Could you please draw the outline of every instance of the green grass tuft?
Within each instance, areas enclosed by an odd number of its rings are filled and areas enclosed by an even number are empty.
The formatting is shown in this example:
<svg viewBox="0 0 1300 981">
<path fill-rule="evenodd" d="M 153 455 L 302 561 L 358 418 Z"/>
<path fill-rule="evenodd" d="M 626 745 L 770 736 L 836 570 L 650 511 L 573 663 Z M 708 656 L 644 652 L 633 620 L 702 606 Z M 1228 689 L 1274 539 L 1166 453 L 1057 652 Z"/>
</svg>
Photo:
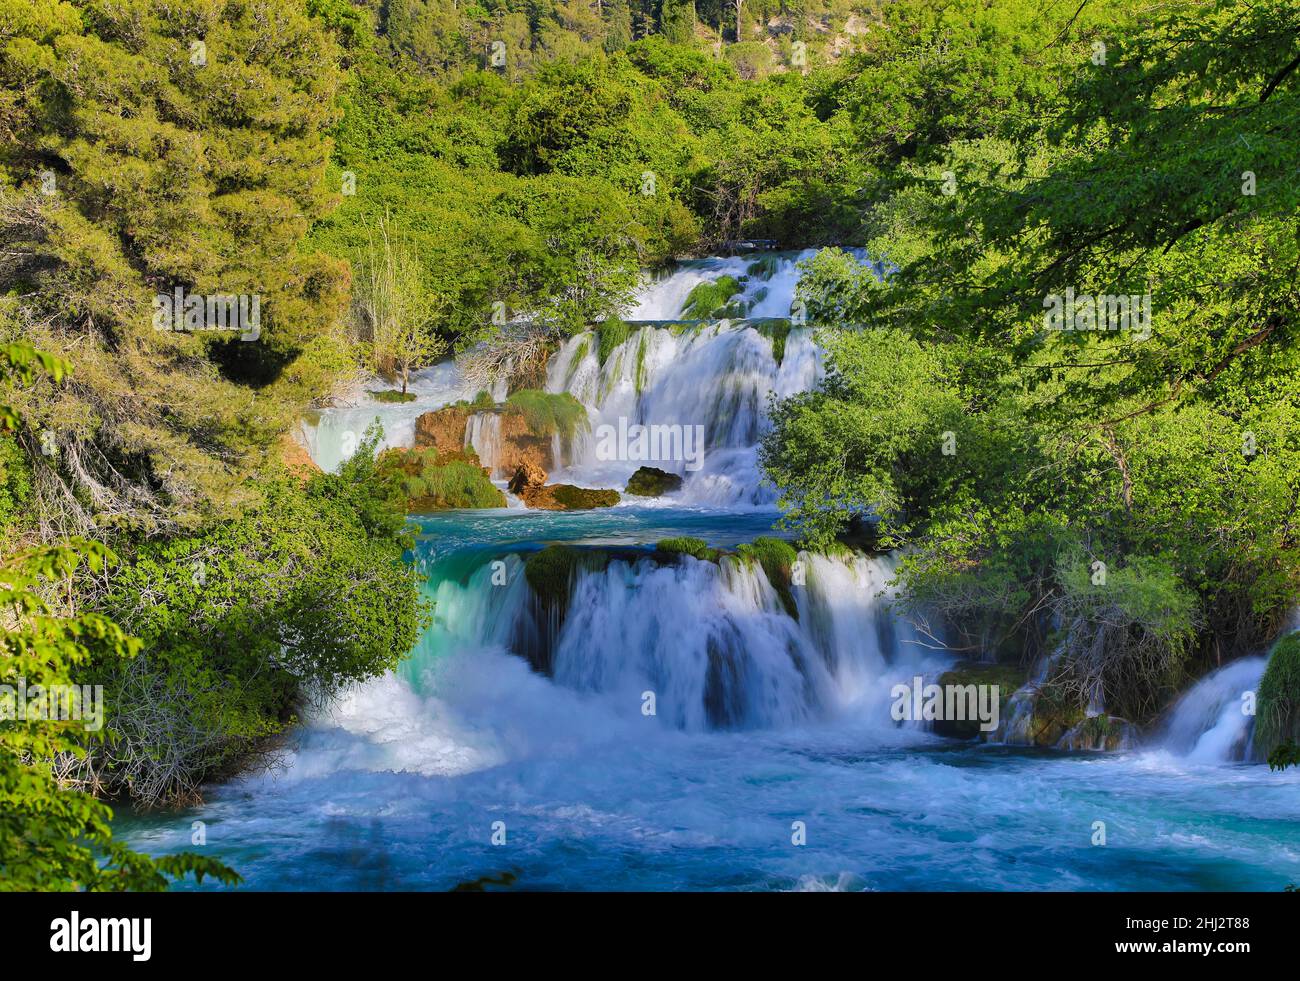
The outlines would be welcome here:
<svg viewBox="0 0 1300 981">
<path fill-rule="evenodd" d="M 385 390 L 366 390 L 368 394 L 377 401 L 381 403 L 406 403 L 414 401 L 417 397 L 415 393 L 409 392 L 404 393 L 396 389 L 389 389 Z"/>
<path fill-rule="evenodd" d="M 676 537 L 659 541 L 656 545 L 656 550 L 666 555 L 686 554 L 702 561 L 718 561 L 721 553 L 716 549 L 712 548 L 702 539 L 691 537 Z"/>
<path fill-rule="evenodd" d="M 585 407 L 569 393 L 549 393 L 533 389 L 524 389 L 511 394 L 506 403 L 507 410 L 523 414 L 531 433 L 541 436 L 550 436 L 558 433 L 565 442 L 571 441 L 580 426 L 585 426 L 588 420 Z"/>
<path fill-rule="evenodd" d="M 798 619 L 797 605 L 792 590 L 792 567 L 797 558 L 797 552 L 790 543 L 784 540 L 770 537 L 759 537 L 752 543 L 739 545 L 736 552 L 742 561 L 758 563 L 775 589 L 786 611 L 791 617 Z"/>
</svg>

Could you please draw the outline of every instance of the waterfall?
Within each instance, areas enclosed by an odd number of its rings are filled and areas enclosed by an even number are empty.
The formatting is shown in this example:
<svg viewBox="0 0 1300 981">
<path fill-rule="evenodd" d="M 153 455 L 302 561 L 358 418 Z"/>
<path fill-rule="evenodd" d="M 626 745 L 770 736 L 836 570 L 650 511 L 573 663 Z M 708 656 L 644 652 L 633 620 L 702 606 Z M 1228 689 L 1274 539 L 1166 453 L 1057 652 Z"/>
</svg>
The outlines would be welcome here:
<svg viewBox="0 0 1300 981">
<path fill-rule="evenodd" d="M 770 505 L 776 496 L 772 488 L 763 485 L 756 447 L 768 424 L 766 413 L 769 396 L 785 397 L 812 388 L 822 376 L 822 359 L 808 328 L 790 330 L 779 366 L 773 354 L 773 341 L 751 326 L 738 324 L 717 324 L 681 332 L 651 325 L 640 326 L 600 364 L 595 334 L 583 334 L 568 340 L 550 362 L 546 389 L 553 392 L 567 391 L 587 407 L 591 428 L 574 443 L 562 478 L 591 486 L 621 486 L 640 465 L 652 465 L 685 477 L 678 502 L 717 505 Z M 600 441 L 602 426 L 617 431 L 622 426 L 693 427 L 703 438 L 702 460 L 679 458 L 604 458 Z"/>
<path fill-rule="evenodd" d="M 1254 717 L 1245 711 L 1245 694 L 1256 690 L 1266 668 L 1267 656 L 1240 658 L 1204 677 L 1182 695 L 1168 713 L 1160 731 L 1159 744 L 1173 753 L 1193 761 L 1211 763 L 1250 759 Z"/>
<path fill-rule="evenodd" d="M 392 388 L 391 384 L 374 378 L 356 384 L 344 400 L 345 404 L 321 410 L 317 421 L 301 423 L 297 436 L 317 465 L 327 472 L 335 472 L 355 451 L 369 426 L 378 421 L 384 432 L 378 449 L 413 446 L 416 421 L 420 415 L 458 401 L 472 399 L 475 394 L 454 363 L 449 361 L 412 373 L 407 390 L 415 399 L 405 402 L 381 402 L 368 393 Z M 493 397 L 505 398 L 504 386 Z"/>
<path fill-rule="evenodd" d="M 692 289 L 699 285 L 713 282 L 725 275 L 743 281 L 736 304 L 745 306 L 749 318 L 789 318 L 799 275 L 797 264 L 814 256 L 818 250 L 810 249 L 798 252 L 757 253 L 727 257 L 711 257 L 677 262 L 668 274 L 651 279 L 644 285 L 636 303 L 626 316 L 629 321 L 674 321 L 681 318 L 683 308 Z M 764 265 L 769 267 L 758 273 L 756 267 Z"/>
<path fill-rule="evenodd" d="M 717 563 L 684 556 L 664 565 L 648 557 L 613 558 L 604 568 L 578 572 L 564 623 L 546 622 L 522 572 L 520 556 L 508 555 L 494 582 L 492 564 L 481 556 L 474 572 L 440 566 L 435 623 L 402 671 L 418 691 L 450 651 L 507 649 L 549 669 L 556 685 L 598 697 L 628 715 L 641 715 L 647 691 L 654 696 L 654 716 L 672 728 L 687 730 L 782 727 L 847 714 L 882 732 L 897 727 L 889 715 L 892 685 L 938 670 L 940 659 L 914 643 L 908 628 L 891 615 L 886 587 L 894 572 L 889 558 L 823 556 L 799 553 L 806 583 L 792 587 L 798 616 L 792 618 L 760 566 L 726 555 Z"/>
<path fill-rule="evenodd" d="M 501 416 L 494 412 L 479 412 L 471 415 L 466 422 L 465 445 L 472 448 L 476 453 L 482 466 L 488 468 L 494 477 L 509 477 L 510 475 L 499 472 L 501 453 Z"/>
<path fill-rule="evenodd" d="M 813 389 L 823 376 L 823 358 L 808 328 L 788 326 L 799 277 L 798 263 L 814 255 L 816 250 L 688 260 L 676 264 L 669 273 L 647 278 L 636 303 L 625 313 L 634 330 L 601 362 L 597 333 L 589 331 L 566 340 L 548 362 L 545 388 L 552 393 L 569 392 L 587 408 L 592 428 L 567 448 L 552 482 L 569 482 L 585 486 L 622 488 L 638 466 L 649 465 L 683 476 L 683 488 L 670 496 L 670 504 L 767 507 L 775 501 L 775 489 L 763 485 L 757 444 L 768 427 L 767 402 Z M 423 413 L 476 397 L 453 361 L 414 373 L 410 386 L 412 402 L 380 402 L 367 392 L 392 387 L 378 379 L 356 385 L 343 404 L 320 411 L 317 422 L 302 425 L 299 438 L 321 469 L 333 472 L 354 451 L 367 427 L 378 419 L 385 431 L 380 448 L 413 445 L 415 421 Z M 702 457 L 614 455 L 601 451 L 600 426 L 618 427 L 686 427 L 702 436 Z M 712 323 L 681 324 L 684 303 L 694 287 L 723 276 L 736 277 L 740 291 L 732 301 L 744 317 Z M 496 466 L 500 437 L 492 417 L 475 415 L 467 425 L 466 441 L 499 479 L 510 477 Z M 498 402 L 507 397 L 503 381 L 492 394 Z"/>
</svg>

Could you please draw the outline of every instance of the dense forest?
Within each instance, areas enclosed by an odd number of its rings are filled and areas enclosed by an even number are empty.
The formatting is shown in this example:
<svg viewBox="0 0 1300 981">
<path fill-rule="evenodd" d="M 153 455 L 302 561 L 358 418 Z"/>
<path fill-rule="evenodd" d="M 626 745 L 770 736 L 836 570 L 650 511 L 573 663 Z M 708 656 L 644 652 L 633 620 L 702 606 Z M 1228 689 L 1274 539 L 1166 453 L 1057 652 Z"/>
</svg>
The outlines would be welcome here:
<svg viewBox="0 0 1300 981">
<path fill-rule="evenodd" d="M 1060 647 L 1059 697 L 1084 705 L 1098 693 L 1125 719 L 1149 720 L 1190 678 L 1273 641 L 1300 592 L 1300 223 L 1300 8 L 1286 0 L 1176 0 L 1140 10 L 1111 0 L 482 0 L 0 0 L 0 582 L 6 601 L 0 679 L 104 685 L 110 729 L 90 742 L 80 726 L 35 726 L 0 718 L 0 878 L 15 888 L 160 889 L 174 875 L 236 877 L 218 862 L 190 855 L 151 860 L 113 842 L 105 800 L 166 807 L 198 800 L 201 784 L 249 765 L 311 705 L 397 664 L 432 616 L 409 562 L 404 494 L 367 444 L 335 475 L 303 466 L 288 435 L 295 422 L 364 370 L 388 378 L 400 399 L 411 372 L 456 354 L 505 371 L 511 389 L 527 389 L 563 338 L 594 327 L 615 341 L 644 271 L 756 238 L 821 251 L 808 263 L 791 320 L 818 328 L 829 371 L 821 388 L 774 404 L 761 458 L 792 530 L 808 548 L 898 548 L 910 611 L 950 648 L 1028 660 Z M 256 335 L 158 328 L 158 299 L 182 292 L 261 298 Z M 1281 761 L 1300 726 L 1300 645 L 1291 644 L 1265 678 L 1261 719 Z M 852 248 L 888 264 L 883 277 Z"/>
</svg>

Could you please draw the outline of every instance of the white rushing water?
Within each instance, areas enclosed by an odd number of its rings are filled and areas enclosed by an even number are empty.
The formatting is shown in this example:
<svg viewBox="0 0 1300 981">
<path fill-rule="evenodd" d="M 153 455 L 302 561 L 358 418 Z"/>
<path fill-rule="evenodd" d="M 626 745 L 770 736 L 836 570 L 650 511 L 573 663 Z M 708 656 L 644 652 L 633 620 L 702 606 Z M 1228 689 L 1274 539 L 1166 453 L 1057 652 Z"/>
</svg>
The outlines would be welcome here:
<svg viewBox="0 0 1300 981">
<path fill-rule="evenodd" d="M 1201 679 L 1181 696 L 1169 712 L 1161 731 L 1160 742 L 1165 748 L 1194 762 L 1215 763 L 1250 759 L 1250 740 L 1254 723 L 1254 696 L 1267 664 L 1267 656 L 1243 658 L 1228 664 Z"/>
<path fill-rule="evenodd" d="M 638 466 L 649 465 L 685 477 L 683 489 L 673 497 L 675 503 L 725 505 L 765 505 L 774 500 L 773 488 L 763 485 L 757 459 L 759 439 L 767 427 L 767 407 L 770 396 L 784 397 L 813 388 L 822 375 L 821 355 L 808 329 L 792 330 L 786 340 L 784 356 L 779 366 L 773 356 L 773 342 L 751 327 L 714 325 L 678 334 L 668 328 L 641 326 L 600 364 L 595 335 L 585 333 L 566 342 L 551 361 L 546 389 L 553 392 L 568 391 L 587 407 L 590 428 L 575 440 L 566 466 L 556 479 L 621 489 Z M 694 460 L 670 453 L 647 459 L 640 455 L 603 452 L 602 435 L 638 427 L 687 427 L 702 440 L 702 453 Z"/>
</svg>

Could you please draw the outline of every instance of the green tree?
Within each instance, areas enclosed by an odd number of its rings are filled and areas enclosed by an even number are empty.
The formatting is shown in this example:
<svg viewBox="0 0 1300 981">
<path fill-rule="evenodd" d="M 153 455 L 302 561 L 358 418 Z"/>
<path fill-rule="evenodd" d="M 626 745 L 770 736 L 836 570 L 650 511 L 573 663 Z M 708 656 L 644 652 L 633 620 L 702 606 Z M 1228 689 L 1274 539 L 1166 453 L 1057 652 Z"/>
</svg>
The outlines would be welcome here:
<svg viewBox="0 0 1300 981">
<path fill-rule="evenodd" d="M 0 638 L 0 890 L 138 891 L 166 889 L 169 877 L 195 876 L 199 881 L 209 875 L 229 885 L 241 881 L 236 873 L 216 860 L 187 852 L 155 859 L 133 851 L 112 837 L 110 808 L 88 794 L 62 784 L 59 776 L 67 759 L 85 755 L 87 742 L 105 738 L 103 730 L 87 731 L 83 722 L 70 718 L 31 717 L 17 701 L 20 681 L 28 694 L 57 692 L 82 683 L 93 661 L 130 659 L 140 645 L 109 618 L 97 614 L 63 615 L 50 600 L 51 592 L 63 592 L 80 567 L 100 575 L 116 558 L 99 543 L 72 540 L 66 544 L 32 549 L 0 560 L 0 615 L 5 626 Z M 0 374 L 28 380 L 41 369 L 58 381 L 68 371 L 68 364 L 20 343 L 0 346 Z M 0 423 L 9 428 L 19 422 L 10 408 L 0 404 Z"/>
<path fill-rule="evenodd" d="M 447 345 L 434 331 L 434 323 L 439 311 L 440 300 L 425 286 L 422 267 L 388 216 L 378 218 L 369 232 L 358 299 L 368 327 L 373 368 L 381 375 L 400 377 L 402 395 L 407 393 L 410 370 L 435 363 Z"/>
</svg>

